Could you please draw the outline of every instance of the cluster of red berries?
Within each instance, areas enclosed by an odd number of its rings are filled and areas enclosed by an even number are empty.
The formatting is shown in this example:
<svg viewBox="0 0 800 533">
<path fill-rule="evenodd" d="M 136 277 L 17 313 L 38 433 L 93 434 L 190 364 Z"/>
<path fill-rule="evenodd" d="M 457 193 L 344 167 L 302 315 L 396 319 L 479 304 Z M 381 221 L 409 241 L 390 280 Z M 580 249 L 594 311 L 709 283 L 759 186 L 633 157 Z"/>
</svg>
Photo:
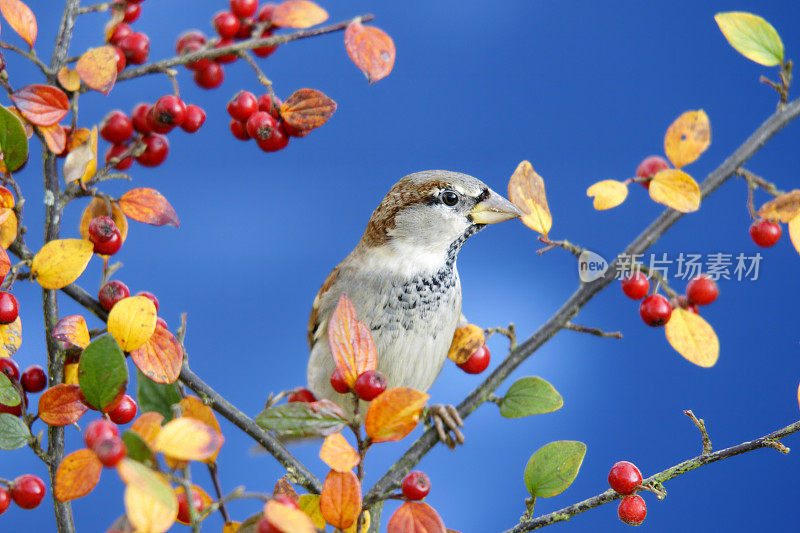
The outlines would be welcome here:
<svg viewBox="0 0 800 533">
<path fill-rule="evenodd" d="M 258 523 L 257 528 L 257 533 L 284 533 L 286 530 L 276 526 L 266 518 L 262 518 Z M 299 509 L 298 502 L 292 498 L 284 494 L 278 494 L 273 497 L 273 500 L 281 504 L 295 509 Z"/>
<path fill-rule="evenodd" d="M 206 120 L 206 114 L 201 107 L 191 104 L 185 104 L 177 95 L 164 95 L 154 104 L 140 103 L 135 106 L 130 116 L 119 110 L 113 110 L 106 115 L 101 123 L 99 132 L 102 138 L 112 144 L 104 156 L 107 164 L 111 159 L 123 157 L 113 167 L 119 170 L 126 170 L 132 166 L 137 143 L 143 145 L 145 149 L 134 158 L 138 163 L 147 167 L 159 166 L 166 159 L 169 149 L 169 143 L 165 135 L 178 126 L 188 133 L 196 133 Z M 134 140 L 134 130 L 140 134 Z"/>
<path fill-rule="evenodd" d="M 295 128 L 282 119 L 280 113 L 281 102 L 275 95 L 265 94 L 258 97 L 248 91 L 240 91 L 227 103 L 227 111 L 231 117 L 230 128 L 231 132 L 235 138 L 245 141 L 252 138 L 264 152 L 273 152 L 285 148 L 289 142 L 289 137 L 306 137 L 311 130 L 303 130 Z"/>
<path fill-rule="evenodd" d="M 117 73 L 121 72 L 128 64 L 141 64 L 146 62 L 150 51 L 150 43 L 149 38 L 146 34 L 133 31 L 129 24 L 135 22 L 141 14 L 140 0 L 125 0 L 116 2 L 114 4 L 125 10 L 123 20 L 114 27 L 108 37 L 108 42 L 115 47 L 117 54 Z"/>
<path fill-rule="evenodd" d="M 126 456 L 127 452 L 126 447 L 119 434 L 119 430 L 115 424 L 105 419 L 99 419 L 91 422 L 86 428 L 84 435 L 84 441 L 87 447 L 95 453 L 102 464 L 106 467 L 114 467 Z"/>
<path fill-rule="evenodd" d="M 236 41 L 251 38 L 258 28 L 262 28 L 260 37 L 265 38 L 272 35 L 274 28 L 271 21 L 272 15 L 278 4 L 266 3 L 259 9 L 258 0 L 230 0 L 230 10 L 217 13 L 213 18 L 212 23 L 219 36 L 213 46 L 219 48 L 230 46 Z M 194 79 L 198 86 L 208 89 L 216 88 L 222 84 L 224 77 L 223 64 L 235 62 L 239 57 L 235 54 L 227 54 L 211 59 L 207 58 L 188 63 L 186 67 L 194 72 Z M 180 35 L 176 43 L 176 52 L 180 55 L 190 54 L 205 48 L 208 40 L 205 34 L 198 30 L 190 30 Z M 275 51 L 278 46 L 257 47 L 251 51 L 258 57 L 267 57 Z"/>
<path fill-rule="evenodd" d="M 680 307 L 698 315 L 698 306 L 711 304 L 716 300 L 719 294 L 719 289 L 713 279 L 706 275 L 698 275 L 687 284 L 686 293 L 671 301 L 659 294 L 648 295 L 650 288 L 649 280 L 642 272 L 637 271 L 623 277 L 621 281 L 622 290 L 625 295 L 634 300 L 642 300 L 639 309 L 640 316 L 647 325 L 654 327 L 664 326 L 670 320 L 674 307 Z"/>
<path fill-rule="evenodd" d="M 370 370 L 360 374 L 355 381 L 352 391 L 362 400 L 367 401 L 372 401 L 385 391 L 387 387 L 387 381 L 385 375 L 381 372 L 377 370 Z M 351 392 L 350 387 L 345 380 L 342 374 L 337 369 L 333 371 L 330 379 L 331 385 L 336 392 L 343 394 Z"/>
<path fill-rule="evenodd" d="M 112 218 L 104 216 L 92 219 L 88 227 L 89 240 L 94 246 L 93 251 L 97 254 L 110 256 L 116 254 L 122 246 L 122 237 L 120 232 Z"/>
<path fill-rule="evenodd" d="M 404 477 L 401 487 L 403 495 L 409 500 L 415 501 L 424 499 L 430 491 L 431 485 L 429 477 L 423 471 L 412 471 Z"/>
<path fill-rule="evenodd" d="M 0 370 L 21 393 L 21 402 L 14 406 L 8 406 L 0 403 L 0 413 L 9 413 L 15 416 L 21 416 L 25 408 L 28 404 L 27 393 L 38 393 L 45 389 L 47 385 L 47 377 L 42 367 L 38 365 L 32 365 L 20 374 L 20 370 L 18 365 L 12 358 L 0 358 Z"/>
<path fill-rule="evenodd" d="M 473 352 L 469 358 L 464 362 L 456 365 L 468 374 L 478 374 L 483 372 L 488 366 L 490 362 L 491 355 L 488 347 L 484 344 Z"/>
<path fill-rule="evenodd" d="M 0 485 L 0 514 L 3 514 L 10 506 L 12 500 L 20 508 L 28 510 L 36 508 L 41 502 L 46 492 L 45 485 L 42 479 L 34 475 L 26 474 L 17 477 L 8 486 Z"/>
<path fill-rule="evenodd" d="M 608 476 L 608 480 L 610 487 L 618 493 L 624 496 L 620 502 L 618 509 L 618 515 L 620 520 L 629 525 L 638 526 L 643 522 L 647 514 L 647 509 L 643 498 L 635 493 L 642 483 L 643 479 L 640 471 L 635 465 L 627 461 L 619 461 L 613 465 Z"/>
</svg>

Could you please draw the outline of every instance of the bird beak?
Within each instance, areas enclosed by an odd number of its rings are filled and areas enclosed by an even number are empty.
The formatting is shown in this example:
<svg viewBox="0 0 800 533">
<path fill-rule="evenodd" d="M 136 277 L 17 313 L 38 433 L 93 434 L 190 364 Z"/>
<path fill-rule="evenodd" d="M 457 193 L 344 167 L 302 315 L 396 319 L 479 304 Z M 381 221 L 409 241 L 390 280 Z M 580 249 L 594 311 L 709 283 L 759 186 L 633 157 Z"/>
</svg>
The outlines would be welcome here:
<svg viewBox="0 0 800 533">
<path fill-rule="evenodd" d="M 475 205 L 469 214 L 474 223 L 481 224 L 491 224 L 501 222 L 522 216 L 522 212 L 508 200 L 491 190 L 489 197 Z"/>
</svg>

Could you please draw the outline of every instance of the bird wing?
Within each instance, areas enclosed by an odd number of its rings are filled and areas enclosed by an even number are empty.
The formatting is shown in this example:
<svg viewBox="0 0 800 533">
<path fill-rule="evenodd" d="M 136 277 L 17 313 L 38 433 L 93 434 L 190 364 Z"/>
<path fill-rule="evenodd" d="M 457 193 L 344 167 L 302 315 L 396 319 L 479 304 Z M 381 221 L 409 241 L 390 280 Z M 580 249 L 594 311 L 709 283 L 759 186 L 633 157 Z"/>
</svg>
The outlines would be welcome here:
<svg viewBox="0 0 800 533">
<path fill-rule="evenodd" d="M 320 325 L 321 318 L 319 314 L 319 309 L 321 302 L 322 296 L 331 288 L 337 277 L 339 272 L 339 268 L 338 266 L 332 270 L 325 280 L 322 286 L 315 297 L 310 314 L 307 333 L 307 339 L 309 344 L 309 348 L 313 348 L 315 335 Z"/>
</svg>

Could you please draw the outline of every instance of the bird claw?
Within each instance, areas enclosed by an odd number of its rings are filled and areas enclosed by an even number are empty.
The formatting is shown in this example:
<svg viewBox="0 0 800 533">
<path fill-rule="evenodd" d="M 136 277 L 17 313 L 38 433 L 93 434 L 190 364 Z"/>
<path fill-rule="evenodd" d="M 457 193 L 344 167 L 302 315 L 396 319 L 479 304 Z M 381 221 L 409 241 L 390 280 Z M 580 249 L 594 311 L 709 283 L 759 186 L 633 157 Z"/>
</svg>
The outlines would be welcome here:
<svg viewBox="0 0 800 533">
<path fill-rule="evenodd" d="M 455 407 L 451 405 L 443 405 L 437 404 L 429 407 L 428 411 L 428 415 L 434 426 L 440 440 L 446 444 L 451 449 L 455 449 L 456 443 L 464 445 L 465 437 L 459 428 L 464 426 L 463 421 Z"/>
</svg>

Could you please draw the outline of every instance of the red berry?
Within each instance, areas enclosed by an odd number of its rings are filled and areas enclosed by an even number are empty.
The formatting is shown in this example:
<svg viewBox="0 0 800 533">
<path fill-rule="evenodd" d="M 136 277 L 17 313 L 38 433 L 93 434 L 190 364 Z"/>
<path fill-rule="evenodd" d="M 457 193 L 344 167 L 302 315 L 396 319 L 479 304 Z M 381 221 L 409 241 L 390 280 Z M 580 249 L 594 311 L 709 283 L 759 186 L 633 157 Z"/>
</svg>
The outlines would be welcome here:
<svg viewBox="0 0 800 533">
<path fill-rule="evenodd" d="M 141 291 L 137 293 L 136 292 L 136 296 L 141 296 L 149 299 L 154 304 L 156 311 L 158 311 L 160 306 L 159 301 L 156 296 L 152 293 L 147 291 Z"/>
<path fill-rule="evenodd" d="M 642 497 L 638 495 L 625 496 L 621 501 L 618 508 L 618 515 L 621 521 L 629 525 L 636 526 L 640 525 L 646 517 L 647 513 L 646 505 Z"/>
<path fill-rule="evenodd" d="M 186 523 L 191 523 L 191 518 L 187 496 L 186 496 L 185 490 L 177 494 L 178 508 L 177 520 Z M 198 514 L 205 507 L 203 500 L 199 492 L 192 490 L 191 494 L 193 506 Z"/>
<path fill-rule="evenodd" d="M 246 126 L 247 134 L 258 141 L 268 139 L 273 133 L 277 126 L 275 119 L 268 113 L 263 111 L 257 111 L 250 115 L 246 122 Z"/>
<path fill-rule="evenodd" d="M 689 301 L 686 295 L 682 295 L 677 298 L 670 299 L 670 304 L 673 308 L 679 307 L 695 314 L 699 314 L 698 310 L 697 305 Z"/>
<path fill-rule="evenodd" d="M 244 122 L 253 114 L 258 111 L 258 102 L 254 95 L 248 91 L 240 91 L 230 99 L 227 105 L 227 110 L 230 116 L 236 120 Z"/>
<path fill-rule="evenodd" d="M 153 133 L 162 134 L 166 134 L 173 130 L 175 126 L 170 124 L 166 124 L 161 122 L 156 118 L 156 114 L 154 112 L 156 106 L 152 106 L 146 118 L 148 127 Z"/>
<path fill-rule="evenodd" d="M 216 88 L 222 84 L 224 77 L 224 73 L 222 67 L 217 63 L 210 63 L 207 67 L 194 73 L 194 79 L 198 86 L 202 88 L 209 89 Z"/>
<path fill-rule="evenodd" d="M 116 56 L 116 66 L 118 75 L 126 67 L 127 63 L 124 53 L 118 46 L 112 46 L 115 52 Z"/>
<path fill-rule="evenodd" d="M 102 464 L 107 467 L 114 467 L 126 456 L 127 450 L 123 441 L 118 437 L 99 440 L 91 447 Z"/>
<path fill-rule="evenodd" d="M 777 223 L 765 220 L 754 221 L 749 230 L 752 239 L 759 247 L 770 247 L 777 243 L 781 236 L 782 232 L 781 226 Z"/>
<path fill-rule="evenodd" d="M 125 284 L 117 280 L 113 280 L 105 283 L 100 289 L 98 298 L 101 305 L 106 311 L 110 311 L 117 302 L 130 296 L 130 290 Z"/>
<path fill-rule="evenodd" d="M 149 38 L 145 33 L 135 32 L 128 35 L 121 40 L 117 44 L 123 52 L 128 63 L 135 64 L 141 64 L 146 62 L 149 54 L 150 48 Z"/>
<path fill-rule="evenodd" d="M 230 7 L 233 14 L 240 18 L 245 18 L 253 16 L 255 14 L 258 7 L 258 0 L 230 0 Z"/>
<path fill-rule="evenodd" d="M 240 21 L 240 27 L 235 37 L 241 40 L 250 38 L 253 32 L 254 26 L 254 19 L 249 17 L 247 18 L 242 18 Z"/>
<path fill-rule="evenodd" d="M 131 23 L 137 21 L 141 13 L 141 7 L 138 3 L 128 2 L 125 6 L 124 16 L 123 21 L 126 23 Z"/>
<path fill-rule="evenodd" d="M 282 103 L 276 96 L 272 96 L 268 94 L 262 94 L 257 99 L 259 111 L 264 111 L 269 113 L 276 119 L 280 119 L 280 108 Z"/>
<path fill-rule="evenodd" d="M 278 48 L 278 44 L 274 46 L 265 46 L 253 48 L 253 53 L 257 56 L 263 58 L 270 56 Z M 273 32 L 269 29 L 265 29 L 261 34 L 261 38 L 266 38 L 272 36 Z"/>
<path fill-rule="evenodd" d="M 257 529 L 257 533 L 283 533 L 283 531 L 273 526 L 265 517 L 258 522 Z"/>
<path fill-rule="evenodd" d="M 0 359 L 0 371 L 8 377 L 11 381 L 15 382 L 19 380 L 20 376 L 20 372 L 18 364 L 12 358 L 4 357 Z"/>
<path fill-rule="evenodd" d="M 273 500 L 283 505 L 291 507 L 296 509 L 300 509 L 299 508 L 298 502 L 289 496 L 285 494 L 280 494 L 273 496 Z"/>
<path fill-rule="evenodd" d="M 218 34 L 223 38 L 233 38 L 237 33 L 239 31 L 240 25 L 239 19 L 232 13 L 228 11 L 221 11 L 214 16 L 212 20 L 213 25 Z"/>
<path fill-rule="evenodd" d="M 420 500 L 426 497 L 430 490 L 431 485 L 428 477 L 423 471 L 413 471 L 406 475 L 402 482 L 402 491 L 404 496 L 410 500 Z"/>
<path fill-rule="evenodd" d="M 626 296 L 634 300 L 639 300 L 645 297 L 649 293 L 650 285 L 648 278 L 641 272 L 638 271 L 624 276 L 621 281 L 622 290 Z"/>
<path fill-rule="evenodd" d="M 108 241 L 99 243 L 94 243 L 94 253 L 108 256 L 116 254 L 119 250 L 123 243 L 121 235 L 118 229 L 115 228 L 114 232 Z"/>
<path fill-rule="evenodd" d="M 29 367 L 21 374 L 20 382 L 25 392 L 36 393 L 43 391 L 47 384 L 47 378 L 43 368 L 39 365 L 34 365 Z"/>
<path fill-rule="evenodd" d="M 209 66 L 212 62 L 212 60 L 208 58 L 205 58 L 190 62 L 185 65 L 189 70 L 196 71 L 202 70 Z M 196 52 L 203 48 L 204 45 L 195 41 L 193 41 L 186 44 L 182 49 L 181 55 L 185 55 Z"/>
<path fill-rule="evenodd" d="M 95 244 L 108 242 L 110 240 L 114 237 L 114 232 L 119 230 L 112 218 L 104 216 L 92 219 L 88 227 L 89 240 Z"/>
<path fill-rule="evenodd" d="M 336 392 L 343 394 L 349 392 L 350 388 L 340 371 L 336 368 L 331 375 L 330 381 L 333 388 Z"/>
<path fill-rule="evenodd" d="M 642 178 L 652 178 L 657 173 L 662 170 L 669 168 L 669 165 L 666 160 L 659 156 L 654 155 L 646 158 L 639 164 L 636 170 L 636 176 Z M 643 186 L 649 189 L 650 180 L 641 182 Z"/>
<path fill-rule="evenodd" d="M 45 493 L 45 487 L 44 483 L 39 477 L 27 474 L 18 477 L 14 480 L 11 490 L 11 496 L 16 505 L 24 509 L 32 509 L 37 507 L 41 502 Z"/>
<path fill-rule="evenodd" d="M 354 390 L 361 400 L 367 401 L 371 401 L 376 398 L 386 390 L 387 382 L 385 375 L 379 371 L 375 370 L 371 370 L 362 373 L 357 378 L 354 384 Z"/>
<path fill-rule="evenodd" d="M 275 10 L 278 6 L 278 4 L 269 2 L 262 5 L 258 12 L 257 19 L 258 22 L 270 22 L 273 14 Z"/>
<path fill-rule="evenodd" d="M 715 301 L 719 293 L 718 285 L 709 277 L 705 275 L 700 275 L 691 280 L 687 285 L 686 294 L 689 302 L 698 305 L 708 305 Z"/>
<path fill-rule="evenodd" d="M 184 47 L 189 43 L 197 43 L 201 45 L 206 44 L 206 37 L 204 33 L 198 30 L 190 30 L 181 34 L 176 41 L 176 53 L 180 55 L 183 51 Z"/>
<path fill-rule="evenodd" d="M 169 147 L 169 143 L 166 137 L 159 134 L 146 135 L 142 140 L 146 147 L 145 151 L 135 159 L 142 165 L 148 167 L 154 167 L 160 165 L 167 158 Z"/>
<path fill-rule="evenodd" d="M 136 131 L 146 135 L 152 132 L 148 124 L 147 118 L 152 108 L 152 105 L 147 103 L 138 103 L 133 109 L 131 116 L 133 125 Z"/>
<path fill-rule="evenodd" d="M 316 401 L 315 395 L 309 390 L 305 388 L 297 387 L 293 392 L 288 395 L 288 403 L 301 402 L 308 403 Z"/>
<path fill-rule="evenodd" d="M 240 140 L 246 141 L 250 139 L 249 135 L 247 131 L 245 123 L 235 119 L 231 119 L 230 124 L 230 130 L 234 137 Z"/>
<path fill-rule="evenodd" d="M 107 163 L 112 159 L 120 157 L 130 149 L 127 145 L 115 144 L 110 146 L 105 155 L 105 162 Z M 118 170 L 126 170 L 130 168 L 134 161 L 133 157 L 129 155 L 114 165 L 114 168 Z"/>
<path fill-rule="evenodd" d="M 156 324 L 164 329 L 168 329 L 168 327 L 167 323 L 163 318 L 159 317 L 157 317 Z"/>
<path fill-rule="evenodd" d="M 7 487 L 3 485 L 0 485 L 0 516 L 9 508 L 11 502 L 11 498 L 10 493 Z"/>
<path fill-rule="evenodd" d="M 308 129 L 302 129 L 296 128 L 292 126 L 286 122 L 283 122 L 283 128 L 287 135 L 294 137 L 305 137 L 312 131 Z"/>
<path fill-rule="evenodd" d="M 456 365 L 468 374 L 478 374 L 484 371 L 488 366 L 490 362 L 490 352 L 487 346 L 483 345 L 473 352 L 469 359 L 463 363 Z"/>
<path fill-rule="evenodd" d="M 133 33 L 133 31 L 129 25 L 123 22 L 115 27 L 111 34 L 109 38 L 109 42 L 114 45 L 119 46 L 119 44 L 124 38 Z"/>
<path fill-rule="evenodd" d="M 182 100 L 176 95 L 164 95 L 155 103 L 151 112 L 155 120 L 163 124 L 173 126 L 180 126 L 185 119 L 186 113 L 186 106 Z"/>
<path fill-rule="evenodd" d="M 640 305 L 639 312 L 642 319 L 647 325 L 654 327 L 663 326 L 669 321 L 672 311 L 672 307 L 667 299 L 663 296 L 658 294 L 653 294 L 644 299 Z"/>
<path fill-rule="evenodd" d="M 181 128 L 188 133 L 194 133 L 200 129 L 206 120 L 206 113 L 201 107 L 191 104 L 187 104 L 185 118 L 181 126 Z"/>
<path fill-rule="evenodd" d="M 134 128 L 131 120 L 122 110 L 111 110 L 103 119 L 100 124 L 99 132 L 102 138 L 113 144 L 119 144 L 124 142 L 131 138 Z"/>
<path fill-rule="evenodd" d="M 239 57 L 234 53 L 218 56 L 215 59 L 216 62 L 224 64 L 231 63 L 235 62 Z M 234 43 L 233 39 L 219 39 L 221 40 L 214 45 L 215 48 L 221 48 L 233 45 Z"/>
<path fill-rule="evenodd" d="M 626 461 L 619 461 L 613 465 L 608 475 L 608 481 L 611 488 L 621 495 L 628 495 L 633 494 L 634 490 L 642 483 L 642 476 L 640 471 L 633 463 Z"/>
<path fill-rule="evenodd" d="M 129 423 L 136 416 L 137 410 L 137 405 L 134 399 L 126 393 L 113 409 L 108 412 L 108 415 L 111 421 L 120 425 Z"/>
<path fill-rule="evenodd" d="M 257 140 L 257 144 L 261 150 L 268 152 L 272 152 L 280 150 L 286 147 L 289 142 L 289 138 L 283 127 L 283 122 L 279 121 L 276 128 L 273 131 L 271 136 L 264 140 Z"/>
<path fill-rule="evenodd" d="M 95 444 L 103 440 L 119 438 L 119 431 L 116 425 L 109 421 L 101 418 L 93 421 L 88 424 L 84 432 L 84 442 L 88 448 L 93 448 Z"/>
<path fill-rule="evenodd" d="M 11 294 L 7 292 L 0 292 L 0 324 L 9 324 L 13 322 L 17 319 L 19 312 L 18 300 Z"/>
</svg>

